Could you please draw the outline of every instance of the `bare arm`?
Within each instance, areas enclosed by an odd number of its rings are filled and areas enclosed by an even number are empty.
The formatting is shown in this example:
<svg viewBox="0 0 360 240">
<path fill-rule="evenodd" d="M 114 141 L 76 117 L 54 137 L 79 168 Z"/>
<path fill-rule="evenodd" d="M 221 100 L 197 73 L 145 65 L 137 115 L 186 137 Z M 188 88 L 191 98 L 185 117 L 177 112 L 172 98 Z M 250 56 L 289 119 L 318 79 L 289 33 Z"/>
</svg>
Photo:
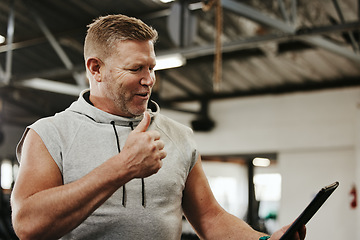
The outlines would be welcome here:
<svg viewBox="0 0 360 240">
<path fill-rule="evenodd" d="M 156 132 L 145 132 L 150 121 L 149 115 L 146 123 L 141 124 L 130 134 L 122 152 L 111 158 L 84 177 L 72 183 L 63 185 L 61 173 L 42 141 L 35 131 L 31 130 L 27 134 L 23 147 L 19 172 L 12 195 L 11 201 L 13 212 L 13 226 L 20 239 L 57 239 L 75 228 L 83 221 L 121 186 L 133 178 L 149 176 L 157 172 L 161 166 L 161 159 L 167 155 L 163 150 L 163 145 Z M 149 146 L 145 151 L 143 146 Z"/>
<path fill-rule="evenodd" d="M 184 214 L 196 231 L 200 238 L 209 240 L 216 239 L 232 239 L 257 240 L 261 237 L 267 235 L 253 229 L 246 223 L 242 220 L 226 212 L 218 203 L 214 197 L 202 168 L 200 157 L 190 173 L 187 180 L 184 192 L 183 205 Z M 279 239 L 289 226 L 286 226 L 272 235 L 271 240 Z M 302 232 L 301 237 L 295 235 L 294 240 L 304 239 L 306 232 Z"/>
<path fill-rule="evenodd" d="M 203 239 L 259 239 L 259 237 L 264 236 L 264 234 L 254 231 L 250 226 L 240 219 L 226 212 L 218 203 L 214 197 L 202 168 L 200 157 L 189 175 L 186 185 L 184 194 L 183 207 L 185 215 L 197 232 L 199 236 Z"/>
</svg>

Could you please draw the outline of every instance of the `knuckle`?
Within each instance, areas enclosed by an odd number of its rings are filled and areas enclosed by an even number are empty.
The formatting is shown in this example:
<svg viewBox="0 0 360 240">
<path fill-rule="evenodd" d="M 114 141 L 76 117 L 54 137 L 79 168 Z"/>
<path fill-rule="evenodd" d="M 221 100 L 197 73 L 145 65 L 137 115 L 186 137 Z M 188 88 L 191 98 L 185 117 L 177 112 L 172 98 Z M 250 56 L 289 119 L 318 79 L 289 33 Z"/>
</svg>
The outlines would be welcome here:
<svg viewBox="0 0 360 240">
<path fill-rule="evenodd" d="M 143 138 L 147 141 L 151 141 L 152 137 L 151 138 L 151 133 L 147 132 L 146 131 L 143 135 Z"/>
<path fill-rule="evenodd" d="M 153 143 L 149 145 L 149 148 L 151 152 L 156 152 L 157 150 L 158 149 L 156 144 L 154 143 Z"/>
</svg>

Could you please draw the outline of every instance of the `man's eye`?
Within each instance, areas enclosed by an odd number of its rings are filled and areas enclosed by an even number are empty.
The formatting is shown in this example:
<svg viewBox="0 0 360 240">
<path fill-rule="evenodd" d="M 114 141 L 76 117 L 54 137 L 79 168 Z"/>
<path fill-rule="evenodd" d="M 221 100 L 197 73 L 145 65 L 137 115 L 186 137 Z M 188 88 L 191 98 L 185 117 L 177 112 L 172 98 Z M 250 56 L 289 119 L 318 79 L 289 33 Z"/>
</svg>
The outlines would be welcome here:
<svg viewBox="0 0 360 240">
<path fill-rule="evenodd" d="M 133 68 L 129 70 L 132 72 L 136 72 L 141 70 L 141 67 L 137 67 L 139 68 Z"/>
</svg>

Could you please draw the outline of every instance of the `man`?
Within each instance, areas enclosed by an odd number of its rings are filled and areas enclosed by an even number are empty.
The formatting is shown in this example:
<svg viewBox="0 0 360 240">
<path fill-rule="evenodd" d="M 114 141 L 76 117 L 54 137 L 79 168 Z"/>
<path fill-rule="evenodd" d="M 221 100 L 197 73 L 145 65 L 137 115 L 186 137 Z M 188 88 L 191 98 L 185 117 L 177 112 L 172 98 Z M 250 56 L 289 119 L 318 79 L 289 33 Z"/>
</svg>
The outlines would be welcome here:
<svg viewBox="0 0 360 240">
<path fill-rule="evenodd" d="M 214 199 L 201 165 L 201 159 L 196 149 L 191 130 L 161 115 L 157 104 L 148 100 L 155 82 L 154 68 L 156 64 L 154 46 L 157 36 L 157 32 L 139 20 L 121 15 L 111 15 L 98 19 L 90 25 L 85 41 L 84 52 L 87 73 L 90 83 L 90 90 L 83 91 L 77 101 L 64 111 L 52 117 L 42 119 L 27 128 L 18 146 L 17 150 L 20 166 L 18 177 L 12 193 L 13 222 L 14 228 L 20 239 L 167 239 L 180 239 L 183 212 L 201 239 L 262 239 L 265 234 L 255 231 L 241 220 L 225 212 Z M 270 239 L 279 239 L 286 227 L 274 234 Z M 305 229 L 297 236 L 293 239 L 304 239 Z"/>
</svg>

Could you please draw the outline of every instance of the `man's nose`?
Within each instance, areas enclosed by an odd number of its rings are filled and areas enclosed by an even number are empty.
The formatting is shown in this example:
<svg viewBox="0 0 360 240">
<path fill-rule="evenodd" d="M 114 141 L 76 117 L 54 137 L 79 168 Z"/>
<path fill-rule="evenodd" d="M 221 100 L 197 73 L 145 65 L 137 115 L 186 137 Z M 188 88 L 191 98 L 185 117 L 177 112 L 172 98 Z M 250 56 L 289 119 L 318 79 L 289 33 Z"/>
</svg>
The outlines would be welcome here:
<svg viewBox="0 0 360 240">
<path fill-rule="evenodd" d="M 145 85 L 151 87 L 154 85 L 155 81 L 155 74 L 153 70 L 147 70 L 142 77 L 141 81 L 140 82 L 141 85 Z"/>
</svg>

